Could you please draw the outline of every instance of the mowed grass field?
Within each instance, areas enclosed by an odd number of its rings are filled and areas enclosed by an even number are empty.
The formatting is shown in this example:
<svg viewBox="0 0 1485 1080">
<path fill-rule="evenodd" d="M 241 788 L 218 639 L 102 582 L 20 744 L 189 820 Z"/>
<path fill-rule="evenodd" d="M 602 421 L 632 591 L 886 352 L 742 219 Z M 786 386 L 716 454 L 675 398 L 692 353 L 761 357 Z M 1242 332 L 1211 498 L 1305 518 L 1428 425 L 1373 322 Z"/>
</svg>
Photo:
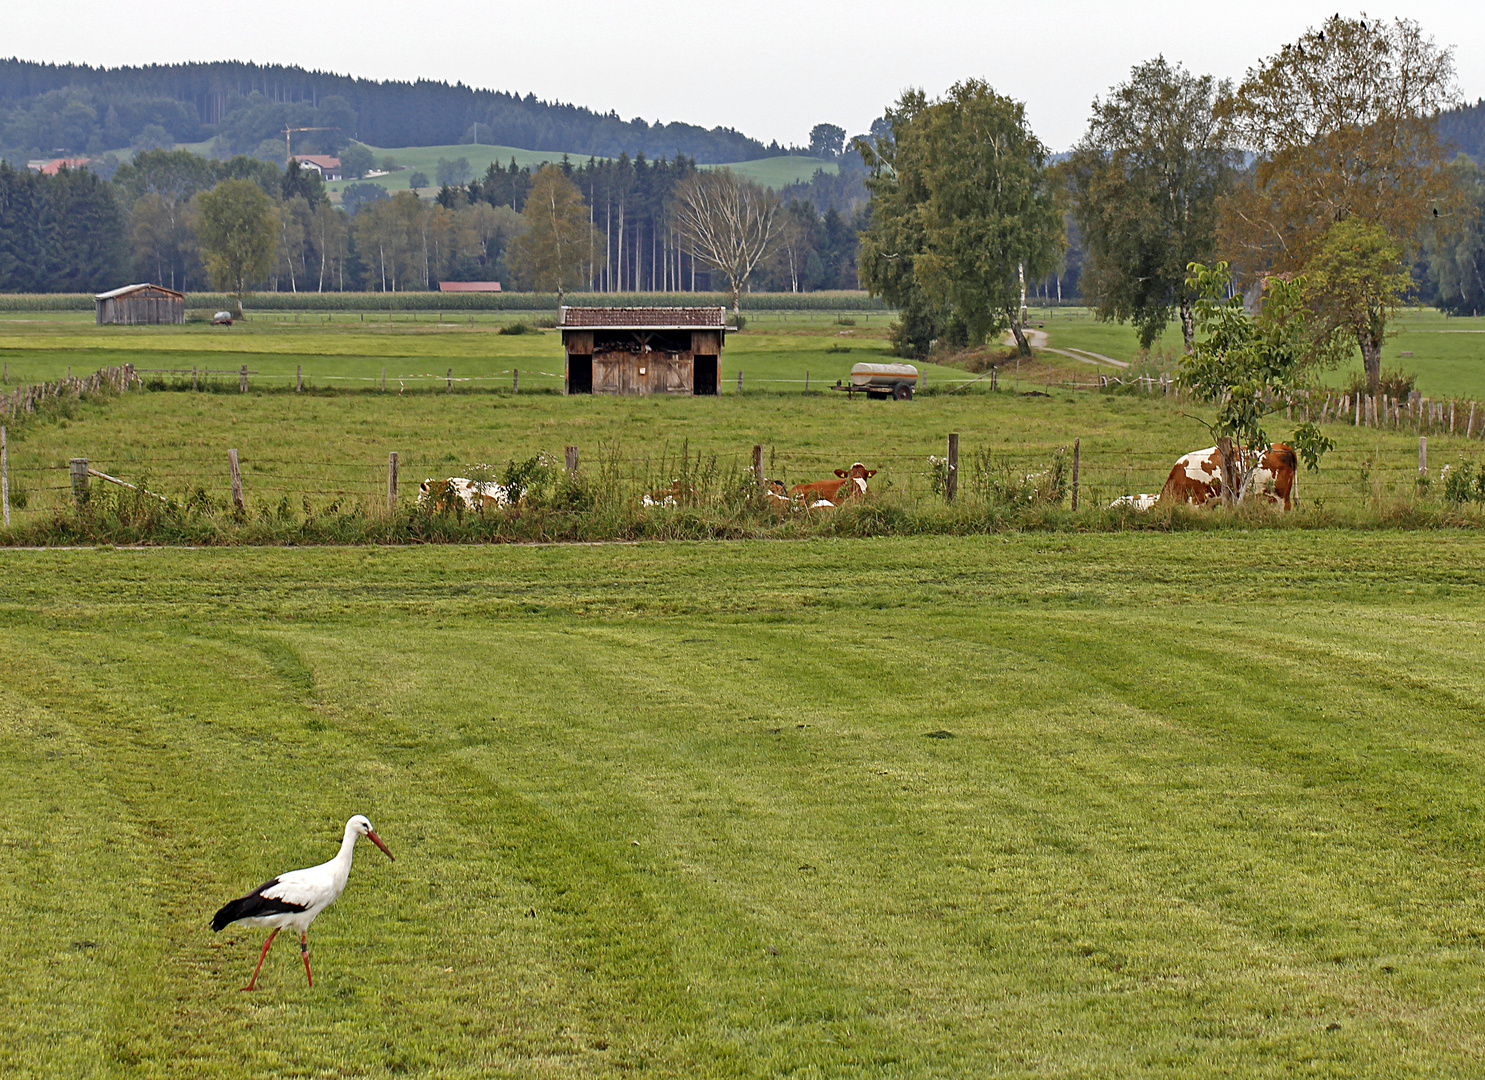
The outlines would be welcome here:
<svg viewBox="0 0 1485 1080">
<path fill-rule="evenodd" d="M 1485 542 L 1475 536 L 1325 531 L 522 548 L 0 551 L 0 933 L 0 1070 L 9 1076 L 851 1077 L 1478 1076 L 1485 1053 L 1481 683 Z M 293 943 L 277 942 L 254 994 L 241 993 L 264 932 L 208 929 L 215 908 L 280 871 L 329 858 L 350 813 L 368 813 L 398 861 L 362 844 L 345 894 L 310 931 L 316 986 L 307 988 Z"/>
</svg>

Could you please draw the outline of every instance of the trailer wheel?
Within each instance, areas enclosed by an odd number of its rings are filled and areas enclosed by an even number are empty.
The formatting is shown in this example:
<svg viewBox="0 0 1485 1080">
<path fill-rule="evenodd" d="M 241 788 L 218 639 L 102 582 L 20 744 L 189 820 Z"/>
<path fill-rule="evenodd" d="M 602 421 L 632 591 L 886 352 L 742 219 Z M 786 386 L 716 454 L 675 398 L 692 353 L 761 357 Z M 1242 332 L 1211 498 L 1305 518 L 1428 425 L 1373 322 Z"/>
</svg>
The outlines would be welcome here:
<svg viewBox="0 0 1485 1080">
<path fill-rule="evenodd" d="M 893 397 L 896 400 L 911 400 L 913 397 L 913 388 L 905 384 L 899 384 L 894 388 Z"/>
</svg>

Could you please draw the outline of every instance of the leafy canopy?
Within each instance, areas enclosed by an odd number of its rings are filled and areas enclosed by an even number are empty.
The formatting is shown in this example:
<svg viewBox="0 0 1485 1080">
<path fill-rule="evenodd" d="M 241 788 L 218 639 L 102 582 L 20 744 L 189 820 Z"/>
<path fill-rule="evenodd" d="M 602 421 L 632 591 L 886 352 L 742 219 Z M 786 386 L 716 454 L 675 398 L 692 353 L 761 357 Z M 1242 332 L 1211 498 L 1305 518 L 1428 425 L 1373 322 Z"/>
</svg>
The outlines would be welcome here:
<svg viewBox="0 0 1485 1080">
<path fill-rule="evenodd" d="M 930 103 L 920 90 L 909 90 L 889 112 L 891 137 L 856 144 L 870 169 L 871 221 L 861 236 L 859 274 L 867 289 L 908 311 L 933 310 L 945 323 L 950 318 L 962 319 L 971 341 L 979 341 L 1013 323 L 1020 298 L 1021 273 L 1034 280 L 1053 270 L 1063 242 L 1063 221 L 1046 167 L 1047 149 L 1028 128 L 1023 104 L 995 92 L 983 81 L 969 80 L 954 85 L 944 99 Z"/>
<path fill-rule="evenodd" d="M 1088 257 L 1082 282 L 1101 319 L 1134 322 L 1142 348 L 1148 349 L 1163 330 L 1175 308 L 1180 308 L 1186 345 L 1191 346 L 1190 312 L 1194 294 L 1185 282 L 1188 263 L 1210 259 L 1216 246 L 1217 198 L 1230 187 L 1237 169 L 1226 125 L 1213 114 L 1216 95 L 1231 89 L 1208 76 L 1197 77 L 1159 57 L 1135 67 L 1128 81 L 1115 88 L 1105 100 L 1095 102 L 1089 128 L 1066 166 L 1076 216 Z"/>
<path fill-rule="evenodd" d="M 1195 316 L 1198 336 L 1192 349 L 1179 362 L 1178 381 L 1196 397 L 1216 407 L 1212 435 L 1231 438 L 1244 447 L 1265 448 L 1271 444 L 1264 426 L 1265 418 L 1289 402 L 1293 393 L 1301 388 L 1307 370 L 1334 357 L 1334 346 L 1329 340 L 1318 345 L 1309 331 L 1302 296 L 1304 279 L 1269 278 L 1259 315 L 1246 312 L 1241 294 L 1229 296 L 1232 277 L 1227 263 L 1207 266 L 1193 262 L 1187 284 L 1196 292 Z M 1334 445 L 1313 422 L 1304 422 L 1295 429 L 1288 440 L 1310 470 L 1317 469 L 1320 457 Z"/>
</svg>

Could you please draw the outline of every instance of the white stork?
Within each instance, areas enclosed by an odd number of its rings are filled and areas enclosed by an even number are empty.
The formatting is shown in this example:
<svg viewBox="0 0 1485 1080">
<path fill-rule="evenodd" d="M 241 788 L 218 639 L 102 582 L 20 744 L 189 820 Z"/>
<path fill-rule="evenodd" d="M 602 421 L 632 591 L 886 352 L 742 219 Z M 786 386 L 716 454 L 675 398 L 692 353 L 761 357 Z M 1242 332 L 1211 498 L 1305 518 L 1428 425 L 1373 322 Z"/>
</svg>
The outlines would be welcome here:
<svg viewBox="0 0 1485 1080">
<path fill-rule="evenodd" d="M 318 914 L 339 897 L 346 885 L 356 839 L 363 835 L 369 837 L 390 859 L 394 858 L 364 815 L 356 814 L 347 821 L 340 850 L 334 858 L 317 866 L 287 872 L 272 879 L 250 893 L 223 906 L 212 919 L 212 930 L 219 931 L 232 924 L 272 927 L 272 932 L 264 944 L 250 982 L 243 990 L 252 991 L 267 952 L 279 929 L 290 927 L 300 931 L 301 948 L 307 979 L 312 986 L 307 944 L 307 929 Z"/>
</svg>

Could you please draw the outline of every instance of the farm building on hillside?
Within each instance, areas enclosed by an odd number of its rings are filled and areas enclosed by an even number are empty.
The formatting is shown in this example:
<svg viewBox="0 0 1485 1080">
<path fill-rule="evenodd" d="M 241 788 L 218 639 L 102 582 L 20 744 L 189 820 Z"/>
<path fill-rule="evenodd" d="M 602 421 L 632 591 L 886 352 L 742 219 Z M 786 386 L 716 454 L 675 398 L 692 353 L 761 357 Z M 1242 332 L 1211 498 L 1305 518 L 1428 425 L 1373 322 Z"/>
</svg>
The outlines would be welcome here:
<svg viewBox="0 0 1485 1080">
<path fill-rule="evenodd" d="M 566 355 L 565 393 L 636 394 L 689 394 L 714 396 L 719 393 L 720 355 L 725 338 L 724 307 L 562 307 L 559 323 Z"/>
<path fill-rule="evenodd" d="M 95 295 L 97 324 L 159 324 L 168 323 L 183 324 L 185 320 L 184 294 L 149 282 L 127 286 Z"/>
<path fill-rule="evenodd" d="M 308 154 L 297 154 L 293 157 L 304 168 L 312 170 L 319 174 L 323 180 L 330 181 L 339 180 L 345 178 L 339 157 L 330 155 Z"/>
</svg>

